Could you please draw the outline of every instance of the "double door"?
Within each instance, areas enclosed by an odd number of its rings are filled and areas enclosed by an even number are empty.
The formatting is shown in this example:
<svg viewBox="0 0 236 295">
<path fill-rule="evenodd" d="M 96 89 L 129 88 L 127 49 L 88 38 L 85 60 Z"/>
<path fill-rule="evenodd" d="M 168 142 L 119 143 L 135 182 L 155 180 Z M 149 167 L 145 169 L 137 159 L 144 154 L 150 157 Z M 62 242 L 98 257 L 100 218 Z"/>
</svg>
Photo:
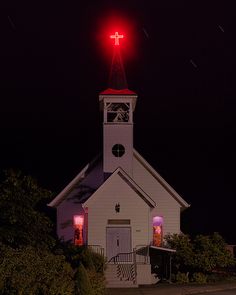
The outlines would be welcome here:
<svg viewBox="0 0 236 295">
<path fill-rule="evenodd" d="M 129 227 L 107 227 L 106 237 L 107 237 L 106 247 L 107 257 L 108 261 L 113 257 L 120 253 L 129 253 L 132 251 L 131 242 L 131 228 Z"/>
</svg>

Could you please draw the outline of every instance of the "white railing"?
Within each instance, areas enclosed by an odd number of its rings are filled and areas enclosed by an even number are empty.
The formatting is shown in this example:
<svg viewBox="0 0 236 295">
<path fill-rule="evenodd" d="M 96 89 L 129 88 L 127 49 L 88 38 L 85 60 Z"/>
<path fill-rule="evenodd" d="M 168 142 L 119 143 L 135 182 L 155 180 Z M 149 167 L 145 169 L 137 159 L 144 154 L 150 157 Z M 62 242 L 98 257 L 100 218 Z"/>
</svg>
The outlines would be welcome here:
<svg viewBox="0 0 236 295">
<path fill-rule="evenodd" d="M 135 254 L 136 258 L 136 263 L 139 264 L 149 264 L 150 262 L 149 250 L 149 246 L 147 245 L 137 245 L 134 249 Z"/>
<path fill-rule="evenodd" d="M 99 245 L 88 245 L 88 248 L 92 251 L 98 254 L 99 254 L 104 257 L 104 248 Z"/>
<path fill-rule="evenodd" d="M 134 283 L 132 284 L 136 284 L 137 271 L 136 260 L 136 253 L 134 252 L 130 252 L 126 253 L 119 253 L 115 256 L 111 258 L 108 262 L 109 263 L 114 263 L 116 266 L 117 276 L 120 280 L 131 281 Z"/>
</svg>

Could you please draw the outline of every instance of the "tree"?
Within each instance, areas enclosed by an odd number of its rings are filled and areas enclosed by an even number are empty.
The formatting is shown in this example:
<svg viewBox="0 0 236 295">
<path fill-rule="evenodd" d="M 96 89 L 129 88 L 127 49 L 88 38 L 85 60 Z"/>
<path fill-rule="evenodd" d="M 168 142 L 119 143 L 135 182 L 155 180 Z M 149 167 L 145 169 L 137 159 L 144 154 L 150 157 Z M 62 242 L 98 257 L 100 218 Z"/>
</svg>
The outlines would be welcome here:
<svg viewBox="0 0 236 295">
<path fill-rule="evenodd" d="M 165 238 L 166 246 L 172 249 L 173 249 L 177 250 L 173 257 L 173 270 L 175 273 L 180 272 L 189 272 L 193 268 L 194 260 L 194 251 L 193 246 L 191 240 L 189 236 L 184 234 L 173 234 L 171 235 L 166 235 Z"/>
<path fill-rule="evenodd" d="M 80 295 L 94 295 L 94 294 L 88 274 L 82 263 L 80 263 L 77 269 L 75 276 L 75 283 Z"/>
<path fill-rule="evenodd" d="M 231 254 L 226 248 L 226 244 L 224 240 L 217 232 L 209 236 L 199 235 L 193 240 L 194 254 L 195 252 L 194 259 L 195 268 L 204 273 L 208 273 L 218 268 L 222 268 L 231 266 L 235 263 L 233 257 Z"/>
<path fill-rule="evenodd" d="M 80 292 L 79 294 L 90 294 L 91 291 L 93 295 L 101 295 L 105 294 L 105 278 L 104 273 L 105 265 L 105 261 L 104 257 L 99 254 L 94 252 L 87 247 L 80 247 L 67 243 L 62 243 L 61 246 L 64 254 L 67 260 L 71 265 L 75 271 L 75 277 L 76 285 Z M 86 290 L 90 290 L 88 293 L 86 293 Z"/>
<path fill-rule="evenodd" d="M 8 246 L 1 246 L 0 251 L 0 294 L 21 294 L 38 295 L 36 294 L 67 295 L 74 294 L 74 289 L 75 285 L 73 279 L 73 275 L 74 273 L 70 265 L 65 261 L 65 257 L 62 255 L 55 255 L 46 249 L 32 248 L 34 247 L 29 246 L 19 249 L 14 249 Z"/>
<path fill-rule="evenodd" d="M 234 259 L 230 252 L 226 249 L 226 245 L 223 238 L 217 233 L 207 236 L 201 235 L 197 235 L 192 241 L 187 235 L 179 234 L 181 235 L 175 234 L 166 236 L 166 242 L 167 246 L 177 250 L 173 258 L 173 262 L 174 268 L 175 273 L 179 272 L 190 273 L 190 277 L 194 272 L 198 272 L 206 274 L 210 273 L 218 268 L 223 268 L 231 266 L 235 263 Z"/>
<path fill-rule="evenodd" d="M 51 192 L 40 187 L 34 179 L 30 176 L 24 176 L 20 171 L 7 170 L 5 173 L 5 178 L 0 185 L 0 242 L 13 247 L 18 247 L 23 245 L 42 246 L 52 247 L 54 243 L 54 240 L 50 234 L 52 230 L 52 224 L 49 218 L 37 210 L 37 207 L 40 201 L 44 200 L 52 195 Z"/>
</svg>

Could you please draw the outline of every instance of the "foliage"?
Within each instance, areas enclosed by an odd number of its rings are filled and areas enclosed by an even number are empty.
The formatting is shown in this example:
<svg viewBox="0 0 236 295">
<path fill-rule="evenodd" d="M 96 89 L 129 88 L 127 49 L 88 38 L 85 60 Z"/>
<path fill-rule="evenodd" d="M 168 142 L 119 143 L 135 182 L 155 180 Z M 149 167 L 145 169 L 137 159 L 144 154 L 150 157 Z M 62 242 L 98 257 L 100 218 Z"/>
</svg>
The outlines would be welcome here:
<svg viewBox="0 0 236 295">
<path fill-rule="evenodd" d="M 65 261 L 65 257 L 61 255 L 55 255 L 44 249 L 38 249 L 28 246 L 21 249 L 15 249 L 1 245 L 0 262 L 0 290 L 2 290 L 1 294 L 33 294 L 50 294 L 54 295 L 73 294 L 74 290 L 73 273 L 72 269 L 69 264 Z"/>
<path fill-rule="evenodd" d="M 15 248 L 24 245 L 41 245 L 52 247 L 54 240 L 50 235 L 52 228 L 52 223 L 46 216 L 38 211 L 37 207 L 40 201 L 51 196 L 51 192 L 41 188 L 33 178 L 29 176 L 25 176 L 20 172 L 16 172 L 12 170 L 5 171 L 5 179 L 0 184 L 0 242 L 4 244 L 9 245 Z"/>
<path fill-rule="evenodd" d="M 83 274 L 83 266 L 87 271 L 88 279 L 91 283 L 92 289 L 95 295 L 100 295 L 104 294 L 105 290 L 105 275 L 104 277 L 105 262 L 104 257 L 94 252 L 87 247 L 84 246 L 80 247 L 67 243 L 62 243 L 63 250 L 65 255 L 67 259 L 75 270 L 77 270 L 75 277 L 78 281 L 78 268 L 80 273 L 82 271 L 82 276 L 77 283 L 78 285 L 81 284 L 87 284 L 87 276 Z M 85 279 L 85 283 L 82 283 L 83 279 Z M 82 270 L 81 269 L 81 264 L 83 265 Z"/>
<path fill-rule="evenodd" d="M 166 236 L 166 242 L 167 246 L 177 250 L 173 258 L 173 272 L 176 273 L 179 271 L 182 272 L 190 272 L 190 276 L 195 272 L 200 273 L 207 274 L 218 268 L 224 268 L 230 266 L 235 263 L 234 259 L 231 254 L 226 248 L 226 245 L 223 239 L 217 232 L 209 236 L 199 235 L 194 238 L 191 242 L 189 236 L 181 234 L 179 235 L 175 234 Z"/>
<path fill-rule="evenodd" d="M 178 272 L 176 275 L 176 282 L 182 284 L 189 283 L 189 279 L 188 275 L 190 274 L 186 273 Z"/>
<path fill-rule="evenodd" d="M 199 284 L 203 284 L 207 283 L 207 276 L 204 274 L 200 272 L 197 272 L 193 273 L 192 277 L 192 281 Z"/>
<path fill-rule="evenodd" d="M 94 265 L 95 271 L 101 274 L 103 274 L 106 266 L 105 259 L 102 255 L 101 255 L 92 251 L 90 251 L 92 260 Z"/>
<path fill-rule="evenodd" d="M 204 273 L 211 272 L 217 268 L 222 268 L 230 266 L 235 262 L 230 252 L 226 249 L 226 245 L 222 237 L 217 233 L 212 234 L 214 235 L 209 236 L 197 235 L 194 241 L 194 251 L 195 255 L 194 258 L 194 262 L 197 268 Z"/>
<path fill-rule="evenodd" d="M 174 273 L 181 272 L 187 272 L 191 270 L 194 262 L 194 256 L 193 245 L 192 245 L 190 237 L 188 235 L 180 234 L 173 234 L 171 235 L 166 235 L 165 238 L 166 244 L 168 247 L 176 250 L 173 261 L 173 271 Z"/>
<path fill-rule="evenodd" d="M 85 268 L 82 263 L 80 263 L 77 269 L 75 276 L 75 281 L 76 287 L 79 292 L 80 295 L 94 295 L 94 294 L 89 277 L 87 272 Z"/>
<path fill-rule="evenodd" d="M 79 247 L 71 244 L 61 243 L 56 246 L 56 241 L 52 236 L 52 223 L 39 209 L 39 204 L 51 196 L 51 192 L 41 188 L 33 178 L 29 176 L 25 176 L 20 172 L 9 170 L 5 172 L 5 178 L 0 184 L 0 290 L 0 294 L 27 294 L 44 295 L 48 294 L 52 295 L 75 294 L 100 295 L 104 294 L 105 287 L 104 268 L 105 262 L 103 257 L 93 252 L 86 247 Z"/>
<path fill-rule="evenodd" d="M 104 295 L 106 291 L 105 280 L 104 274 L 100 272 L 96 272 L 95 270 L 88 270 L 88 274 L 92 287 L 94 294 L 95 295 Z"/>
<path fill-rule="evenodd" d="M 67 259 L 75 270 L 79 266 L 81 262 L 82 262 L 85 268 L 91 270 L 95 270 L 96 272 L 103 273 L 105 268 L 105 261 L 104 257 L 99 254 L 94 252 L 91 250 L 86 246 L 81 246 L 79 247 L 74 245 L 70 243 L 64 242 L 65 243 L 61 243 L 62 250 Z"/>
</svg>

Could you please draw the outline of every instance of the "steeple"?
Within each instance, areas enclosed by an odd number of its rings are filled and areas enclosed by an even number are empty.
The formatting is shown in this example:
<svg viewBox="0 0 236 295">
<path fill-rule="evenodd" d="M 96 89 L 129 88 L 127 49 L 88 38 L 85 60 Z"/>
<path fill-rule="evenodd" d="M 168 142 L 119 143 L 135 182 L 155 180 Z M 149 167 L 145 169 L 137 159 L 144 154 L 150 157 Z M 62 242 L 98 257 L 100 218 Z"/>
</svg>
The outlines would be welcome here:
<svg viewBox="0 0 236 295">
<path fill-rule="evenodd" d="M 129 90 L 126 78 L 125 70 L 121 54 L 120 47 L 119 39 L 123 39 L 125 35 L 119 35 L 117 31 L 115 34 L 110 36 L 111 39 L 114 39 L 113 54 L 108 83 L 108 88 L 104 91 L 99 94 L 111 94 L 116 95 L 121 94 L 132 95 L 136 95 L 134 91 Z"/>
<path fill-rule="evenodd" d="M 117 32 L 109 37 L 115 39 L 114 49 L 109 79 L 108 89 L 100 93 L 99 98 L 101 110 L 103 111 L 103 170 L 105 175 L 112 173 L 119 167 L 126 171 L 132 177 L 133 161 L 133 113 L 135 108 L 137 97 L 136 93 L 128 89 L 126 78 L 119 45 L 119 39 L 125 37 Z"/>
<path fill-rule="evenodd" d="M 109 88 L 119 90 L 128 89 L 128 87 L 125 72 L 123 63 L 120 51 L 120 47 L 116 45 L 115 44 L 114 49 L 112 61 L 110 73 L 108 86 Z"/>
</svg>

